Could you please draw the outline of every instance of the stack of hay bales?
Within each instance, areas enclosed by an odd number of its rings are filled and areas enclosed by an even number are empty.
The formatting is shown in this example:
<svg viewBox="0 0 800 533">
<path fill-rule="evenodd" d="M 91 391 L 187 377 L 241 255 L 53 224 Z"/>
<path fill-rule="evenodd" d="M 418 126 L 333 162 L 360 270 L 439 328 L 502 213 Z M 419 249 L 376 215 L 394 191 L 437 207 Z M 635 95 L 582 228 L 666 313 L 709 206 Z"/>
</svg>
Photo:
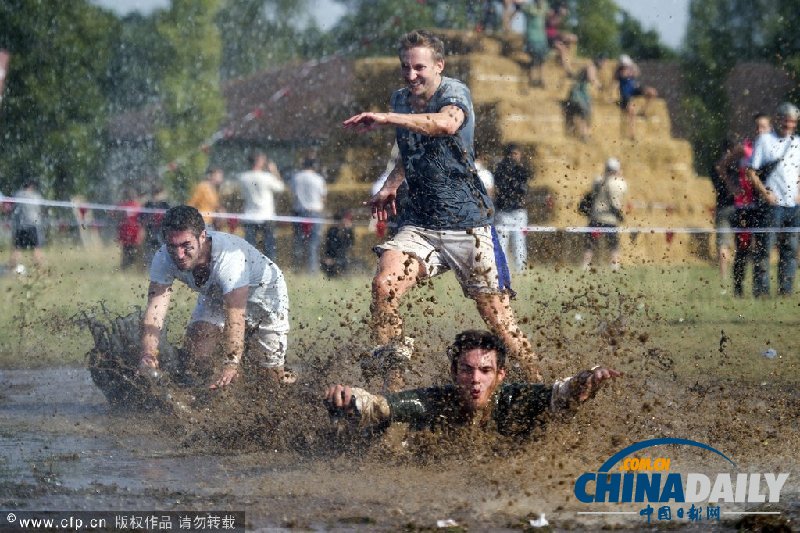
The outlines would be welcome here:
<svg viewBox="0 0 800 533">
<path fill-rule="evenodd" d="M 623 263 L 704 260 L 709 255 L 707 234 L 651 234 L 649 228 L 712 228 L 713 192 L 708 179 L 698 179 L 693 170 L 691 146 L 686 140 L 671 138 L 669 113 L 663 100 L 653 100 L 646 116 L 637 117 L 637 141 L 625 139 L 622 114 L 616 104 L 617 87 L 612 80 L 614 65 L 611 61 L 600 75 L 604 87 L 595 93 L 591 141 L 584 143 L 566 133 L 561 103 L 572 83 L 553 58 L 544 65 L 545 88 L 527 87 L 524 65 L 526 58 L 519 35 L 504 39 L 467 32 L 436 30 L 445 39 L 448 52 L 444 74 L 464 81 L 471 88 L 477 117 L 476 142 L 489 158 L 500 155 L 505 144 L 513 142 L 521 145 L 535 170 L 529 201 L 530 223 L 563 228 L 585 225 L 586 220 L 575 208 L 608 157 L 620 159 L 629 188 L 624 226 L 644 229 L 640 235 L 622 238 Z M 337 182 L 331 189 L 330 205 L 355 205 L 369 196 L 369 186 L 385 167 L 394 138 L 394 129 L 385 128 L 368 135 L 342 134 L 335 147 L 342 161 Z M 357 110 L 387 111 L 391 92 L 402 86 L 397 57 L 360 59 L 355 65 Z M 528 236 L 533 261 L 575 262 L 580 256 L 583 236 L 574 232 L 533 232 Z M 376 239 L 370 234 L 363 234 L 361 252 L 366 252 Z M 575 57 L 573 68 L 577 71 L 587 60 Z"/>
</svg>

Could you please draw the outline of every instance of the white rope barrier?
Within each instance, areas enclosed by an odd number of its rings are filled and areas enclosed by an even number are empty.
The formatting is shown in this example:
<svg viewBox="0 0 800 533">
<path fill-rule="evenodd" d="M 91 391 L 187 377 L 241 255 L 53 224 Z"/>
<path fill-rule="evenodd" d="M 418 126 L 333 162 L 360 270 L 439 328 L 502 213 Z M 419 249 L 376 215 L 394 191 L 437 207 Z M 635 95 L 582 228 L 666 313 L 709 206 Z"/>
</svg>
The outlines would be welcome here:
<svg viewBox="0 0 800 533">
<path fill-rule="evenodd" d="M 730 228 L 672 227 L 632 227 L 628 226 L 612 227 L 572 226 L 563 227 L 534 225 L 522 226 L 496 225 L 497 230 L 521 230 L 528 233 L 601 233 L 644 234 L 692 234 L 767 233 L 800 233 L 800 227 Z M 131 213 L 161 214 L 166 210 L 87 202 L 79 202 L 48 200 L 39 200 L 9 197 L 3 197 L 1 201 L 7 203 L 15 203 L 67 208 L 80 211 L 115 211 Z M 203 214 L 219 219 L 234 219 L 243 222 L 260 222 L 269 221 L 291 223 L 322 224 L 327 225 L 337 222 L 331 218 L 277 215 L 268 217 L 255 217 L 241 213 L 212 212 Z M 369 226 L 368 222 L 354 221 L 354 225 Z"/>
</svg>

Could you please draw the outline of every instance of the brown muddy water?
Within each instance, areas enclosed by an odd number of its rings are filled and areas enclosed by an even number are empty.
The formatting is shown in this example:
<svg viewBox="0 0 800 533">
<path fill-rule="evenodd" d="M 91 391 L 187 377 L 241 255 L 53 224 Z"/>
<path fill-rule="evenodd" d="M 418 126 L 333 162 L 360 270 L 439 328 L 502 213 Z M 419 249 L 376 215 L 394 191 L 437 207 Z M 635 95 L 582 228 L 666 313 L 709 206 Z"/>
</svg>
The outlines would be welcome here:
<svg viewBox="0 0 800 533">
<path fill-rule="evenodd" d="M 692 438 L 722 451 L 736 463 L 735 469 L 713 454 L 692 447 L 664 446 L 639 455 L 671 458 L 671 471 L 706 473 L 712 479 L 720 472 L 790 472 L 778 504 L 725 504 L 720 507 L 727 513 L 740 510 L 780 512 L 774 515 L 723 515 L 721 521 L 690 522 L 673 516 L 670 522 L 651 519 L 651 526 L 697 530 L 791 531 L 800 517 L 800 432 L 797 425 L 798 391 L 701 379 L 690 382 L 630 375 L 607 388 L 570 420 L 550 422 L 543 431 L 522 441 L 504 440 L 470 427 L 450 434 L 413 433 L 399 426 L 382 435 L 351 435 L 334 432 L 320 403 L 318 386 L 302 382 L 290 391 L 255 391 L 242 386 L 238 399 L 233 392 L 207 399 L 211 408 L 189 422 L 153 413 L 136 413 L 110 408 L 84 368 L 54 368 L 4 371 L 0 375 L 0 510 L 214 510 L 246 511 L 248 531 L 281 528 L 312 530 L 436 530 L 437 520 L 450 519 L 466 530 L 532 530 L 528 521 L 543 512 L 553 530 L 646 529 L 646 520 L 638 514 L 641 504 L 582 504 L 573 495 L 574 482 L 582 472 L 593 472 L 612 454 L 639 440 L 658 437 Z M 635 514 L 585 515 L 585 511 L 623 511 Z M 250 408 L 231 409 L 233 398 Z"/>
</svg>

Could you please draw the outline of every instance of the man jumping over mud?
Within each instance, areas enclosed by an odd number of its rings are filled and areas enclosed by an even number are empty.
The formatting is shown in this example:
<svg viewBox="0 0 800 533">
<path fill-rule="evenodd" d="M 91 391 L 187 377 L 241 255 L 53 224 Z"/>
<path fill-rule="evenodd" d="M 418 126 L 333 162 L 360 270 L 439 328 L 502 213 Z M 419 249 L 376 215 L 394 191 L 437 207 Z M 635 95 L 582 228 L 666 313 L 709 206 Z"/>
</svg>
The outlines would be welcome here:
<svg viewBox="0 0 800 533">
<path fill-rule="evenodd" d="M 243 239 L 233 235 L 205 229 L 205 222 L 197 209 L 184 205 L 168 209 L 162 223 L 162 231 L 165 243 L 152 259 L 147 305 L 142 322 L 140 372 L 144 374 L 158 368 L 158 342 L 171 297 L 173 280 L 179 280 L 200 294 L 187 329 L 184 347 L 190 361 L 186 361 L 188 369 L 199 375 L 211 375 L 214 367 L 212 356 L 221 345 L 224 356 L 223 369 L 211 385 L 211 389 L 225 387 L 237 378 L 245 348 L 264 377 L 280 383 L 291 383 L 297 378 L 284 368 L 288 329 L 288 295 L 284 276 L 276 265 Z"/>
<path fill-rule="evenodd" d="M 473 144 L 475 119 L 470 92 L 464 83 L 444 76 L 444 45 L 440 39 L 427 31 L 419 30 L 404 35 L 399 44 L 401 71 L 407 85 L 392 94 L 390 113 L 365 112 L 348 118 L 342 125 L 358 132 L 367 132 L 379 127 L 394 127 L 400 154 L 383 187 L 369 201 L 374 215 L 380 221 L 397 212 L 395 201 L 398 188 L 405 180 L 409 189 L 407 206 L 400 215 L 398 234 L 375 249 L 379 256 L 378 268 L 372 284 L 372 340 L 378 345 L 364 362 L 364 369 L 377 368 L 385 373 L 385 388 L 396 390 L 403 386 L 402 370 L 411 358 L 413 340 L 404 336 L 398 309 L 402 296 L 422 279 L 453 270 L 466 296 L 475 300 L 479 312 L 489 328 L 500 336 L 531 379 L 541 380 L 530 344 L 518 327 L 509 300 L 512 293 L 508 268 L 492 224 L 494 207 L 475 169 Z"/>
<path fill-rule="evenodd" d="M 441 426 L 457 426 L 477 424 L 505 435 L 529 433 L 547 413 L 568 413 L 595 394 L 608 380 L 622 376 L 619 371 L 598 366 L 551 385 L 536 383 L 503 383 L 506 373 L 506 348 L 498 336 L 487 331 L 467 330 L 457 335 L 454 342 L 448 349 L 451 365 L 452 385 L 408 390 L 382 395 L 371 394 L 363 389 L 340 385 L 329 386 L 324 401 L 332 417 L 348 419 L 361 427 L 383 427 L 394 422 L 409 423 L 413 429 L 434 429 Z"/>
</svg>

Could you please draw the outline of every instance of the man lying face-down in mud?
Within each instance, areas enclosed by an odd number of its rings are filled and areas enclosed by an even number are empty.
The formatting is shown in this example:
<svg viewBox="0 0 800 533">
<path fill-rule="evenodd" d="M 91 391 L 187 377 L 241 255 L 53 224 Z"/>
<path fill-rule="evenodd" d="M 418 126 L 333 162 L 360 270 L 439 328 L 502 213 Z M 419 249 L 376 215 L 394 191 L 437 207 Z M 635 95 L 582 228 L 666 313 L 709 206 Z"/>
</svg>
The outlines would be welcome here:
<svg viewBox="0 0 800 533">
<path fill-rule="evenodd" d="M 360 427 L 379 427 L 395 422 L 407 422 L 415 429 L 433 429 L 441 424 L 452 425 L 479 424 L 496 430 L 503 435 L 515 434 L 533 429 L 541 415 L 567 413 L 594 395 L 606 382 L 623 374 L 615 370 L 598 366 L 551 385 L 524 382 L 503 383 L 506 373 L 506 348 L 498 336 L 485 331 L 467 330 L 457 335 L 454 342 L 448 349 L 451 365 L 452 385 L 406 390 L 385 395 L 376 395 L 359 388 L 337 385 L 327 388 L 324 402 L 333 418 L 345 418 L 357 422 Z"/>
<path fill-rule="evenodd" d="M 204 221 L 197 209 L 185 205 L 171 208 L 166 213 L 161 227 L 165 243 L 152 259 L 147 305 L 142 322 L 140 374 L 153 375 L 158 367 L 158 342 L 171 297 L 173 281 L 177 279 L 199 293 L 198 300 L 186 332 L 184 372 L 193 372 L 200 376 L 210 376 L 213 371 L 212 355 L 221 347 L 224 358 L 222 371 L 212 382 L 211 388 L 225 387 L 237 377 L 245 348 L 264 377 L 289 384 L 296 378 L 284 369 L 289 324 L 287 287 L 281 270 L 269 259 L 244 240 L 234 235 L 206 230 Z"/>
</svg>

